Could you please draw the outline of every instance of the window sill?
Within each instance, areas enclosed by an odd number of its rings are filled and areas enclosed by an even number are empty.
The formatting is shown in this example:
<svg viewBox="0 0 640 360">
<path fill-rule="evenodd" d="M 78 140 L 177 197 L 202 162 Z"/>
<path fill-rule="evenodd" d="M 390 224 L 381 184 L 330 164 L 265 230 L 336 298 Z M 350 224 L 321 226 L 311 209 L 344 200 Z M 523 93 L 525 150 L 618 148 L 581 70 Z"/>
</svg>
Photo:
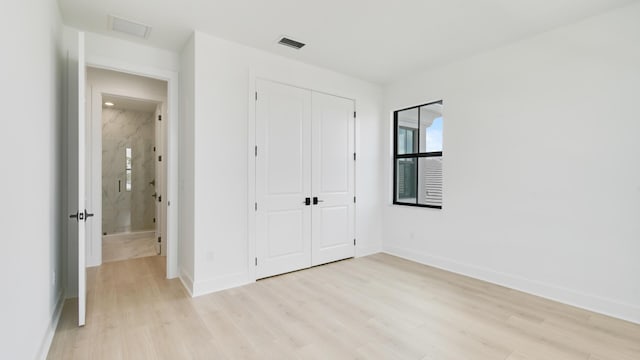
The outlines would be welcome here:
<svg viewBox="0 0 640 360">
<path fill-rule="evenodd" d="M 392 205 L 396 205 L 414 207 L 428 208 L 435 209 L 442 209 L 442 206 L 432 205 L 420 204 L 410 203 L 406 203 L 394 201 L 392 204 Z"/>
</svg>

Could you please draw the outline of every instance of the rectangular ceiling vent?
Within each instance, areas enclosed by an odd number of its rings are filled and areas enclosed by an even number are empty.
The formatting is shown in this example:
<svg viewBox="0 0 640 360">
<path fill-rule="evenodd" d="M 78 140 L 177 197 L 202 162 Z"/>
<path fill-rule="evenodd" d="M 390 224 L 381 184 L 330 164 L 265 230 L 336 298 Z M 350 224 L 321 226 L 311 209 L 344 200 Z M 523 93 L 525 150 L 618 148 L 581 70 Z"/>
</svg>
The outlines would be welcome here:
<svg viewBox="0 0 640 360">
<path fill-rule="evenodd" d="M 279 44 L 293 48 L 298 50 L 307 45 L 303 43 L 289 38 L 287 37 L 282 37 L 278 42 Z"/>
<path fill-rule="evenodd" d="M 147 39 L 149 36 L 152 28 L 150 26 L 110 15 L 109 18 L 109 23 L 108 25 L 110 30 L 141 38 Z"/>
</svg>

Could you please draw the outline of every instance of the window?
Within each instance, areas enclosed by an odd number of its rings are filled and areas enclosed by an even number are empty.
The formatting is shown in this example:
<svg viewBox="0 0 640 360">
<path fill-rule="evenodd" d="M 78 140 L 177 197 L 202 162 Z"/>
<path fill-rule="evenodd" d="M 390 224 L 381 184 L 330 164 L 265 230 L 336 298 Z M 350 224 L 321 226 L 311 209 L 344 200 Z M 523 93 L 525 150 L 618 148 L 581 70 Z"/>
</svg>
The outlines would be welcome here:
<svg viewBox="0 0 640 360">
<path fill-rule="evenodd" d="M 442 175 L 443 135 L 442 100 L 401 110 L 394 112 L 394 187 L 393 204 L 417 206 L 442 209 L 442 193 L 443 179 Z"/>
<path fill-rule="evenodd" d="M 125 187 L 126 191 L 131 191 L 132 189 L 132 149 L 128 147 L 125 150 L 125 173 L 126 177 L 125 182 Z"/>
<path fill-rule="evenodd" d="M 413 139 L 417 139 L 417 129 L 413 129 L 405 127 L 400 126 L 398 129 L 398 154 L 408 154 L 417 152 L 416 146 L 417 142 Z"/>
</svg>

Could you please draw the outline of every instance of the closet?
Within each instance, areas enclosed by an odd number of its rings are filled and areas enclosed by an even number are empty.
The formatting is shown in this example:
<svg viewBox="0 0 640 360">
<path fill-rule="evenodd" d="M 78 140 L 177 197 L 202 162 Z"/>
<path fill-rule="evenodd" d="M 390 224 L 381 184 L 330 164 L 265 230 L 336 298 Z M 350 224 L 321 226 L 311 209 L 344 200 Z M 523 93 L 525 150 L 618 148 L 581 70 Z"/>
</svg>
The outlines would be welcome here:
<svg viewBox="0 0 640 360">
<path fill-rule="evenodd" d="M 256 278 L 263 278 L 351 257 L 355 255 L 355 105 L 353 100 L 264 80 L 256 80 L 256 207 Z"/>
</svg>

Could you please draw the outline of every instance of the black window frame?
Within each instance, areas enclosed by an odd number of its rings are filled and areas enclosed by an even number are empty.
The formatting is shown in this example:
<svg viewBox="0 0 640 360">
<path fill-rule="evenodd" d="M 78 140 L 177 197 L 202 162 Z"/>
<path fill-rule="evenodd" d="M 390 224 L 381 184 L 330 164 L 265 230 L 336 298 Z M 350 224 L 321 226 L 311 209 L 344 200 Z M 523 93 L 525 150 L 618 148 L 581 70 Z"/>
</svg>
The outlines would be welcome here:
<svg viewBox="0 0 640 360">
<path fill-rule="evenodd" d="M 397 198 L 397 170 L 398 159 L 416 159 L 416 176 L 415 180 L 416 184 L 416 192 L 419 190 L 418 185 L 419 159 L 429 157 L 443 157 L 443 151 L 427 152 L 420 152 L 420 130 L 417 131 L 417 138 L 413 140 L 417 143 L 418 152 L 409 154 L 398 154 L 398 113 L 435 104 L 443 105 L 443 100 L 439 100 L 394 111 L 393 119 L 394 117 L 393 130 L 394 128 L 393 150 L 393 205 L 399 205 L 438 209 L 442 209 L 442 205 L 419 204 L 416 196 L 416 203 L 400 202 Z M 418 124 L 420 124 L 420 111 L 418 111 Z"/>
</svg>

